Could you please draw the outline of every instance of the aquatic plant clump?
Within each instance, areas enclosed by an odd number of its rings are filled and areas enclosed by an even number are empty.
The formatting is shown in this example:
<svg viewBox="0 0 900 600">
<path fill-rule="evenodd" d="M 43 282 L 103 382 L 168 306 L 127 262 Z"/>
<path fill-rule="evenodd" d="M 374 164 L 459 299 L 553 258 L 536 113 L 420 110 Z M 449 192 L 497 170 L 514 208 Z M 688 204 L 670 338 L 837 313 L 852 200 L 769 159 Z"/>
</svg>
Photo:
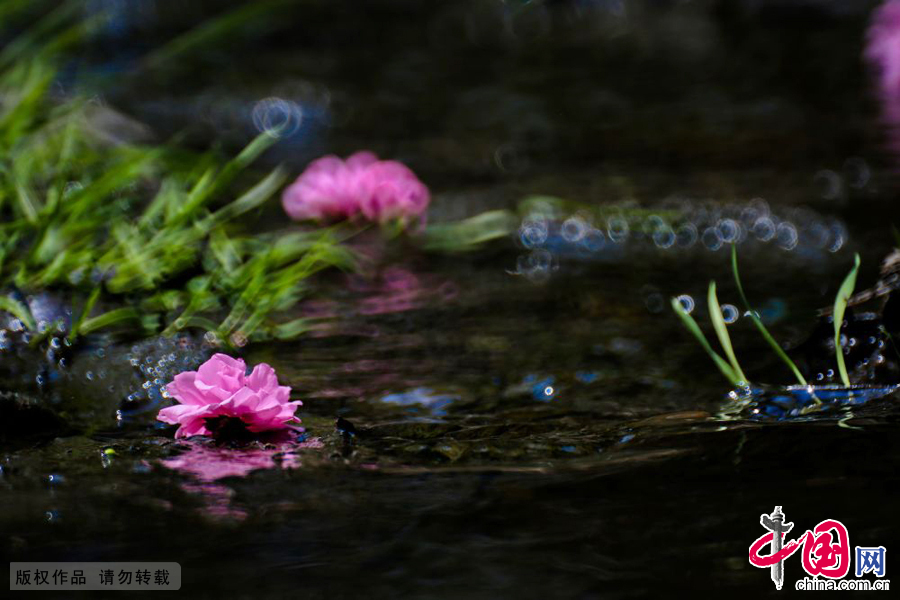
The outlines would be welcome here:
<svg viewBox="0 0 900 600">
<path fill-rule="evenodd" d="M 195 371 L 187 371 L 179 374 L 166 387 L 166 393 L 178 400 L 180 404 L 162 409 L 156 418 L 163 422 L 179 426 L 175 438 L 201 435 L 226 436 L 243 433 L 243 429 L 251 433 L 258 433 L 281 430 L 301 421 L 294 416 L 297 407 L 302 405 L 302 401 L 290 401 L 290 387 L 279 385 L 274 369 L 266 363 L 258 364 L 248 376 L 245 362 L 220 353 L 213 356 Z"/>
<path fill-rule="evenodd" d="M 282 200 L 285 211 L 294 220 L 332 221 L 362 217 L 369 221 L 381 223 L 397 219 L 409 222 L 423 215 L 430 201 L 429 190 L 408 167 L 399 162 L 391 160 L 379 160 L 375 154 L 367 151 L 360 151 L 343 160 L 335 156 L 326 156 L 313 161 L 294 183 L 285 189 Z"/>
<path fill-rule="evenodd" d="M 805 394 L 806 404 L 790 402 L 793 412 L 786 410 L 784 402 L 777 401 L 779 415 L 794 416 L 813 407 L 817 409 L 823 408 L 824 401 L 815 389 L 842 390 L 849 393 L 848 399 L 841 399 L 840 394 L 830 396 L 840 400 L 837 404 L 855 404 L 858 397 L 873 398 L 872 394 L 855 395 L 844 362 L 844 346 L 841 333 L 846 309 L 853 292 L 860 263 L 859 255 L 855 254 L 853 267 L 842 284 L 836 296 L 833 312 L 833 324 L 835 356 L 843 387 L 810 386 L 795 364 L 773 338 L 751 307 L 744 292 L 738 271 L 736 247 L 732 247 L 732 269 L 739 294 L 752 321 L 779 358 L 790 368 L 802 385 L 784 388 L 790 392 L 801 389 Z M 765 404 L 772 394 L 750 393 L 749 381 L 743 373 L 736 359 L 716 294 L 715 282 L 710 282 L 708 302 L 713 327 L 728 360 L 724 359 L 713 350 L 697 324 L 677 297 L 671 301 L 674 311 L 712 359 L 722 373 L 737 389 L 731 393 L 733 399 L 762 397 L 761 403 Z M 776 400 L 782 396 L 775 395 Z"/>
</svg>

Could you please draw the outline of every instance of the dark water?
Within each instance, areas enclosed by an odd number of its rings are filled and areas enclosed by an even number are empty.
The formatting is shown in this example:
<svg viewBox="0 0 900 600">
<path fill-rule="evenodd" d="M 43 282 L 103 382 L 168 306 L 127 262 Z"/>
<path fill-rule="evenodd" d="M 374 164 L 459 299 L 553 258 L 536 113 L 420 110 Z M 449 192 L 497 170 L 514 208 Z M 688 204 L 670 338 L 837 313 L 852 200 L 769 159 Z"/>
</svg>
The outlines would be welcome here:
<svg viewBox="0 0 900 600">
<path fill-rule="evenodd" d="M 729 386 L 667 307 L 669 296 L 689 294 L 704 322 L 706 284 L 717 278 L 722 302 L 737 304 L 726 247 L 703 239 L 665 249 L 635 229 L 626 242 L 587 254 L 529 242 L 525 225 L 521 235 L 470 255 L 440 256 L 408 248 L 388 250 L 373 273 L 324 277 L 322 291 L 296 309 L 298 315 L 328 315 L 327 325 L 295 343 L 246 346 L 247 363 L 270 362 L 303 403 L 306 446 L 286 455 L 274 449 L 217 450 L 198 442 L 178 443 L 152 423 L 153 411 L 116 420 L 115 409 L 141 379 L 127 363 L 133 341 L 117 341 L 104 355 L 76 353 L 65 378 L 39 388 L 27 366 L 4 356 L 3 388 L 63 411 L 66 429 L 6 437 L 0 452 L 0 547 L 10 560 L 179 561 L 187 597 L 500 597 L 629 598 L 715 590 L 744 598 L 776 593 L 767 572 L 747 563 L 747 547 L 763 533 L 758 516 L 780 504 L 799 533 L 830 517 L 847 525 L 852 545 L 889 546 L 897 537 L 898 448 L 896 399 L 888 396 L 844 415 L 766 423 L 721 416 Z M 897 186 L 860 53 L 870 3 L 694 2 L 371 2 L 303 2 L 251 23 L 228 40 L 137 77 L 128 74 L 145 51 L 226 5 L 157 2 L 124 12 L 71 68 L 70 85 L 98 86 L 108 105 L 145 122 L 162 138 L 185 130 L 187 145 L 237 148 L 255 133 L 254 109 L 262 98 L 290 99 L 303 108 L 302 127 L 265 158 L 297 168 L 324 151 L 343 154 L 364 147 L 407 161 L 433 189 L 435 222 L 514 205 L 527 194 L 552 194 L 592 204 L 684 208 L 702 231 L 765 198 L 772 213 L 797 231 L 797 239 L 748 240 L 741 248 L 743 282 L 779 340 L 796 347 L 814 330 L 816 309 L 830 303 L 857 250 L 863 258 L 860 287 L 874 283 L 879 260 L 891 248 Z M 749 379 L 777 385 L 793 382 L 743 317 L 730 329 Z M 837 223 L 844 233 L 834 253 L 813 234 Z M 195 463 L 244 474 L 216 479 L 178 456 L 202 456 Z M 797 557 L 787 561 L 785 595 L 802 572 Z M 335 430 L 337 416 L 353 424 L 353 436 Z"/>
</svg>

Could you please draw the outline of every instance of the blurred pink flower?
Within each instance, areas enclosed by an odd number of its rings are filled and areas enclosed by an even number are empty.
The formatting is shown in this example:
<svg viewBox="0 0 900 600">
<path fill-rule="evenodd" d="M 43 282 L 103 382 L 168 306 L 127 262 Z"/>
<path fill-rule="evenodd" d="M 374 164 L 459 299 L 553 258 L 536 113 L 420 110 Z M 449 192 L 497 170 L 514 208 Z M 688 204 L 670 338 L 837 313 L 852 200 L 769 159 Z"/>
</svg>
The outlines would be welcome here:
<svg viewBox="0 0 900 600">
<path fill-rule="evenodd" d="M 362 174 L 360 187 L 362 194 L 360 198 L 360 208 L 364 216 L 371 221 L 384 222 L 395 219 L 420 216 L 426 210 L 430 200 L 429 190 L 407 166 L 395 161 L 379 161 L 369 166 Z"/>
<path fill-rule="evenodd" d="M 293 416 L 301 401 L 289 401 L 290 387 L 279 385 L 273 368 L 265 363 L 257 365 L 248 377 L 244 361 L 220 353 L 214 355 L 196 370 L 180 373 L 166 387 L 166 392 L 181 403 L 161 410 L 156 419 L 167 423 L 180 425 L 175 438 L 197 435 L 212 435 L 206 420 L 222 417 L 239 419 L 248 431 L 255 433 L 283 429 L 293 422 L 300 422 Z"/>
<path fill-rule="evenodd" d="M 372 152 L 362 151 L 349 156 L 345 161 L 330 155 L 314 160 L 301 175 L 283 192 L 282 201 L 286 213 L 294 220 L 322 220 L 326 221 L 353 218 L 361 214 L 366 219 L 382 223 L 394 219 L 410 219 L 422 216 L 430 201 L 429 190 L 408 167 L 394 160 L 380 160 Z"/>
<path fill-rule="evenodd" d="M 865 51 L 865 57 L 877 70 L 879 92 L 885 100 L 897 101 L 900 97 L 900 0 L 889 0 L 874 11 L 867 35 L 867 41 Z"/>
</svg>

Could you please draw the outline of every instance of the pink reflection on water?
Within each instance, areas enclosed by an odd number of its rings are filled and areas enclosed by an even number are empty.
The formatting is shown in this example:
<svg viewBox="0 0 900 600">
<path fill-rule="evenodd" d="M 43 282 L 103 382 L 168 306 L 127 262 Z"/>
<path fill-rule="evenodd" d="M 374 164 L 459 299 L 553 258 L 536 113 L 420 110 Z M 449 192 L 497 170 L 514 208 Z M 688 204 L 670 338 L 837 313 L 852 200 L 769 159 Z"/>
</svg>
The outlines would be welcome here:
<svg viewBox="0 0 900 600">
<path fill-rule="evenodd" d="M 338 335 L 349 335 L 369 337 L 377 337 L 382 332 L 376 325 L 350 322 L 349 317 L 358 316 L 365 317 L 399 313 L 421 309 L 429 305 L 454 301 L 459 296 L 459 288 L 454 282 L 425 274 L 421 275 L 403 267 L 390 267 L 373 275 L 348 274 L 339 288 L 343 300 L 309 300 L 300 304 L 301 316 L 313 322 L 309 335 L 313 337 L 324 337 Z"/>
<path fill-rule="evenodd" d="M 456 286 L 449 282 L 437 282 L 426 276 L 421 277 L 406 269 L 394 267 L 385 270 L 378 278 L 370 280 L 359 277 L 351 278 L 349 288 L 367 296 L 358 301 L 357 312 L 363 315 L 374 315 L 395 313 L 418 309 L 430 302 L 453 300 L 457 294 Z"/>
<path fill-rule="evenodd" d="M 191 476 L 196 480 L 181 483 L 182 490 L 199 495 L 204 499 L 204 514 L 209 517 L 240 520 L 248 516 L 245 510 L 232 504 L 233 489 L 217 481 L 230 477 L 244 477 L 254 471 L 264 469 L 295 469 L 302 466 L 299 451 L 321 449 L 324 445 L 320 438 L 315 438 L 301 442 L 289 441 L 284 435 L 281 440 L 268 444 L 255 443 L 249 447 L 231 448 L 218 446 L 208 440 L 193 438 L 186 442 L 187 450 L 180 455 L 159 461 L 162 466 Z"/>
</svg>

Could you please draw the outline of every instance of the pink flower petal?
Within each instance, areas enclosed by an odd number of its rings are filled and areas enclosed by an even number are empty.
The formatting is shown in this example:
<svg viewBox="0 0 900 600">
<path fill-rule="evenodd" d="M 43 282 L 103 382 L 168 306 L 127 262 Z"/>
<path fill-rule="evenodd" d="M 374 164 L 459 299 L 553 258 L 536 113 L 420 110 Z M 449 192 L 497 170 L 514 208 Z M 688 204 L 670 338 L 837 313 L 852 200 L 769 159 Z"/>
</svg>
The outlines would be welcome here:
<svg viewBox="0 0 900 600">
<path fill-rule="evenodd" d="M 273 368 L 266 364 L 257 365 L 249 376 L 245 376 L 246 368 L 244 361 L 221 354 L 216 354 L 200 367 L 197 372 L 190 371 L 177 375 L 167 388 L 180 404 L 161 409 L 157 417 L 162 422 L 181 425 L 175 435 L 179 438 L 195 435 L 210 435 L 206 425 L 206 418 L 229 417 L 241 419 L 252 433 L 286 428 L 289 422 L 296 422 L 294 414 L 301 401 L 290 402 L 290 387 L 279 385 Z"/>
</svg>

